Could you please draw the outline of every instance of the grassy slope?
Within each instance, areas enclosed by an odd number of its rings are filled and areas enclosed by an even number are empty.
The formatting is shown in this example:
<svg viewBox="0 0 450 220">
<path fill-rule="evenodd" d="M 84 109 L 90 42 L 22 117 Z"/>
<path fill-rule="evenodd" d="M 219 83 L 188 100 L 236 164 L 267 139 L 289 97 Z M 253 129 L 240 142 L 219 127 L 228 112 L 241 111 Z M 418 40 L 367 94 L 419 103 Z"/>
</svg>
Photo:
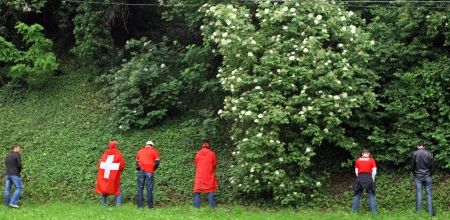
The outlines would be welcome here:
<svg viewBox="0 0 450 220">
<path fill-rule="evenodd" d="M 159 208 L 153 210 L 143 209 L 137 209 L 134 205 L 126 204 L 122 208 L 108 207 L 109 208 L 102 207 L 98 204 L 51 204 L 39 205 L 35 204 L 22 207 L 18 210 L 2 207 L 0 209 L 0 219 L 93 219 L 119 219 L 123 220 L 130 219 L 194 219 L 253 219 L 257 220 L 268 219 L 288 219 L 319 220 L 324 219 L 333 220 L 340 219 L 344 220 L 369 219 L 385 219 L 408 220 L 415 219 L 419 220 L 424 219 L 431 219 L 424 213 L 417 215 L 413 211 L 393 212 L 383 212 L 376 216 L 372 216 L 370 213 L 364 212 L 355 214 L 344 211 L 325 212 L 310 210 L 299 210 L 285 209 L 276 211 L 248 208 L 239 206 L 227 207 L 220 207 L 214 210 L 209 208 L 195 209 L 188 206 L 178 206 Z M 450 219 L 450 213 L 439 213 L 434 219 Z"/>
<path fill-rule="evenodd" d="M 198 135 L 199 131 L 194 124 L 183 123 L 187 119 L 172 119 L 163 125 L 150 129 L 124 133 L 113 133 L 109 127 L 109 119 L 102 106 L 102 102 L 96 95 L 96 90 L 85 78 L 82 74 L 73 73 L 50 79 L 46 84 L 36 82 L 24 101 L 17 103 L 0 106 L 0 146 L 2 150 L 1 157 L 7 154 L 12 143 L 20 143 L 23 147 L 22 154 L 24 166 L 23 174 L 25 189 L 23 196 L 23 200 L 61 200 L 98 199 L 94 191 L 97 161 L 106 147 L 106 142 L 112 138 L 117 138 L 119 142 L 119 148 L 124 154 L 127 164 L 122 179 L 122 187 L 125 200 L 134 199 L 136 192 L 136 179 L 134 165 L 134 156 L 138 149 L 149 139 L 153 140 L 160 151 L 162 163 L 156 177 L 157 184 L 155 189 L 156 201 L 167 202 L 175 200 L 190 201 L 193 175 L 194 171 L 192 164 L 194 154 L 200 143 Z M 226 176 L 224 166 L 219 167 L 219 176 Z M 4 170 L 4 164 L 0 163 L 0 170 Z M 219 159 L 223 155 L 218 148 Z M 3 183 L 3 175 L 0 179 Z"/>
</svg>

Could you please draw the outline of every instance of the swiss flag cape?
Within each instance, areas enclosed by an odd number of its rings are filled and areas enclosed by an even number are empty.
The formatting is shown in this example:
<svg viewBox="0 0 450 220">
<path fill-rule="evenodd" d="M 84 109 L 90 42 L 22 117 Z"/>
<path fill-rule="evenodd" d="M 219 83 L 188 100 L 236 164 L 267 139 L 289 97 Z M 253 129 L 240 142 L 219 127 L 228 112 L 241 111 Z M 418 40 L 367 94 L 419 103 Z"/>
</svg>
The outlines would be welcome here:
<svg viewBox="0 0 450 220">
<path fill-rule="evenodd" d="M 120 193 L 120 180 L 121 174 L 125 166 L 125 162 L 123 157 L 120 151 L 114 147 L 112 149 L 110 145 L 110 148 L 104 152 L 98 164 L 98 172 L 96 186 L 96 192 L 99 194 L 113 195 L 118 196 Z"/>
<path fill-rule="evenodd" d="M 212 192 L 216 191 L 218 185 L 217 180 L 215 175 L 215 171 L 217 164 L 217 159 L 215 153 L 211 150 L 207 148 L 203 148 L 198 151 L 195 160 L 196 171 L 194 183 L 194 193 L 201 193 Z"/>
</svg>

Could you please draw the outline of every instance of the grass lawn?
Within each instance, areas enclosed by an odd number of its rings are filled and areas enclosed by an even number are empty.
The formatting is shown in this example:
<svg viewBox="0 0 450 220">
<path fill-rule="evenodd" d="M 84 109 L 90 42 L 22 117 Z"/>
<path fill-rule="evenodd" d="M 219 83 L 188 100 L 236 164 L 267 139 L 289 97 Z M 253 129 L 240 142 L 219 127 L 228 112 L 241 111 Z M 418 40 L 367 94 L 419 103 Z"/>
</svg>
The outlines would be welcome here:
<svg viewBox="0 0 450 220">
<path fill-rule="evenodd" d="M 103 207 L 99 204 L 88 203 L 84 204 L 52 203 L 48 204 L 25 204 L 19 209 L 13 209 L 2 206 L 0 209 L 0 219 L 59 219 L 134 219 L 215 219 L 253 219 L 257 220 L 264 219 L 279 219 L 283 220 L 294 219 L 308 220 L 323 219 L 335 220 L 354 219 L 403 219 L 407 220 L 426 219 L 450 219 L 450 212 L 440 213 L 435 217 L 431 218 L 424 213 L 421 215 L 416 215 L 412 210 L 391 212 L 385 211 L 381 211 L 378 216 L 373 216 L 369 213 L 364 211 L 357 214 L 353 214 L 348 211 L 342 211 L 299 210 L 290 209 L 274 210 L 270 210 L 255 208 L 249 208 L 241 206 L 224 206 L 213 209 L 208 208 L 196 209 L 189 206 L 180 206 L 162 207 L 150 210 L 148 209 L 138 209 L 132 204 L 124 204 L 121 208 L 113 207 Z"/>
</svg>

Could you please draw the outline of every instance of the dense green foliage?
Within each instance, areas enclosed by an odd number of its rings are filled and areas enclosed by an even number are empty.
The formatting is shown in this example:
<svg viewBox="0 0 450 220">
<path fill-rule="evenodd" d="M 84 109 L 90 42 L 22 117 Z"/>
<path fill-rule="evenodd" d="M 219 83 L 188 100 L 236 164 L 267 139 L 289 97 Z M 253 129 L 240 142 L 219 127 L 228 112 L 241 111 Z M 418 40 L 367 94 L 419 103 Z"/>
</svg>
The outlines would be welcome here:
<svg viewBox="0 0 450 220">
<path fill-rule="evenodd" d="M 121 68 L 115 74 L 106 75 L 108 82 L 111 86 L 104 88 L 106 94 L 111 94 L 109 106 L 113 113 L 111 120 L 113 124 L 121 130 L 128 130 L 131 128 L 140 128 L 147 127 L 159 121 L 167 115 L 170 110 L 174 110 L 181 105 L 180 95 L 182 82 L 176 78 L 179 71 L 174 61 L 178 61 L 177 56 L 181 56 L 175 50 L 171 50 L 163 43 L 156 45 L 150 41 L 143 39 L 141 40 L 132 40 L 127 43 L 126 49 L 132 51 L 139 51 L 137 52 L 131 52 L 132 58 L 123 64 Z"/>
<path fill-rule="evenodd" d="M 408 161 L 412 149 L 417 141 L 421 139 L 426 141 L 435 154 L 439 164 L 443 167 L 449 167 L 450 158 L 447 152 L 449 132 L 448 128 L 448 87 L 450 39 L 450 31 L 448 27 L 450 8 L 411 7 L 409 4 L 404 7 L 394 8 L 378 8 L 370 10 L 371 20 L 367 28 L 373 35 L 376 42 L 381 42 L 375 45 L 372 68 L 378 73 L 382 85 L 378 91 L 380 104 L 378 110 L 370 117 L 366 117 L 365 121 L 370 122 L 371 134 L 366 136 L 369 140 L 361 143 L 377 151 L 380 159 L 402 165 Z"/>
<path fill-rule="evenodd" d="M 45 38 L 42 32 L 44 28 L 40 25 L 36 24 L 30 26 L 23 23 L 18 23 L 16 26 L 17 32 L 23 36 L 24 43 L 29 46 L 27 50 L 19 50 L 13 43 L 9 42 L 0 35 L 0 61 L 9 65 L 9 75 L 16 78 L 25 78 L 29 75 L 44 75 L 50 73 L 55 70 L 58 66 L 55 55 L 51 52 L 53 43 L 50 39 Z"/>
<path fill-rule="evenodd" d="M 76 16 L 73 20 L 75 26 L 73 32 L 75 40 L 75 45 L 72 49 L 72 51 L 85 65 L 89 65 L 91 71 L 99 71 L 103 68 L 112 66 L 112 55 L 114 47 L 114 43 L 111 34 L 111 27 L 107 20 L 105 7 L 85 3 L 78 6 L 76 12 Z"/>
<path fill-rule="evenodd" d="M 15 9 L 24 12 L 28 12 L 35 11 L 39 12 L 44 6 L 47 1 L 48 0 L 8 0 L 4 2 L 6 2 L 6 5 L 10 6 Z"/>
<path fill-rule="evenodd" d="M 333 201 L 339 200 L 338 207 L 346 206 L 351 196 L 351 192 L 335 194 L 328 189 L 350 187 L 353 175 L 346 176 L 347 182 L 337 187 L 334 174 L 343 168 L 347 169 L 363 147 L 371 149 L 380 166 L 379 197 L 381 207 L 407 208 L 413 202 L 413 189 L 408 175 L 382 175 L 393 170 L 409 174 L 408 163 L 416 142 L 422 138 L 434 153 L 439 169 L 436 196 L 437 205 L 441 210 L 450 207 L 446 200 L 448 177 L 442 174 L 450 169 L 449 138 L 449 97 L 450 6 L 441 2 L 397 2 L 393 3 L 369 2 L 294 1 L 184 0 L 146 1 L 149 5 L 135 5 L 136 1 L 102 0 L 88 3 L 38 0 L 0 1 L 0 144 L 3 148 L 17 142 L 24 146 L 25 180 L 27 187 L 23 199 L 50 200 L 94 199 L 94 193 L 85 186 L 93 187 L 97 160 L 109 139 L 118 138 L 127 161 L 132 161 L 137 148 L 149 138 L 155 140 L 164 160 L 157 177 L 156 202 L 189 201 L 191 196 L 193 167 L 189 166 L 201 140 L 209 138 L 219 155 L 219 201 L 239 199 L 244 202 L 263 202 L 267 204 L 306 205 L 334 208 Z M 132 200 L 135 196 L 135 175 L 129 162 L 123 180 L 125 199 Z M 57 61 L 66 62 L 59 71 Z"/>
<path fill-rule="evenodd" d="M 450 108 L 449 98 L 450 92 L 450 59 L 444 57 L 435 61 L 424 63 L 422 68 L 408 72 L 397 72 L 395 75 L 396 79 L 391 83 L 387 85 L 383 95 L 387 102 L 384 106 L 386 114 L 392 119 L 391 123 L 390 134 L 386 139 L 388 144 L 395 147 L 384 149 L 380 157 L 382 157 L 399 163 L 407 161 L 410 154 L 411 145 L 411 141 L 422 139 L 429 140 L 429 147 L 436 156 L 437 162 L 446 168 L 450 168 L 450 131 L 449 133 L 450 126 L 449 122 Z"/>
</svg>

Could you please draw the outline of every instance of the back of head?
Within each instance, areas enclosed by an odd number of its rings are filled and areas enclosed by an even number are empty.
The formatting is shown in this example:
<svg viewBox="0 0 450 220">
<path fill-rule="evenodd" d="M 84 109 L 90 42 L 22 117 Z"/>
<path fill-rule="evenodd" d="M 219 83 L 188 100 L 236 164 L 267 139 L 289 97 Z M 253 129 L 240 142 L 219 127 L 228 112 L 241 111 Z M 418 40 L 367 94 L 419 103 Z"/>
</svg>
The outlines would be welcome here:
<svg viewBox="0 0 450 220">
<path fill-rule="evenodd" d="M 206 142 L 202 144 L 202 148 L 205 148 L 210 149 L 211 147 L 212 146 L 208 143 Z"/>
<path fill-rule="evenodd" d="M 116 149 L 118 142 L 115 140 L 111 140 L 108 145 L 109 149 Z"/>
<path fill-rule="evenodd" d="M 146 142 L 146 146 L 149 146 L 154 147 L 154 145 L 153 141 L 150 140 Z"/>
<path fill-rule="evenodd" d="M 369 156 L 370 154 L 370 150 L 366 148 L 365 147 L 362 151 L 362 154 L 365 156 Z"/>
<path fill-rule="evenodd" d="M 416 146 L 418 149 L 422 149 L 426 147 L 425 142 L 423 140 L 419 140 L 421 141 L 417 142 Z"/>
<path fill-rule="evenodd" d="M 12 151 L 17 152 L 21 151 L 20 150 L 20 145 L 18 144 L 13 144 L 12 149 Z"/>
</svg>

